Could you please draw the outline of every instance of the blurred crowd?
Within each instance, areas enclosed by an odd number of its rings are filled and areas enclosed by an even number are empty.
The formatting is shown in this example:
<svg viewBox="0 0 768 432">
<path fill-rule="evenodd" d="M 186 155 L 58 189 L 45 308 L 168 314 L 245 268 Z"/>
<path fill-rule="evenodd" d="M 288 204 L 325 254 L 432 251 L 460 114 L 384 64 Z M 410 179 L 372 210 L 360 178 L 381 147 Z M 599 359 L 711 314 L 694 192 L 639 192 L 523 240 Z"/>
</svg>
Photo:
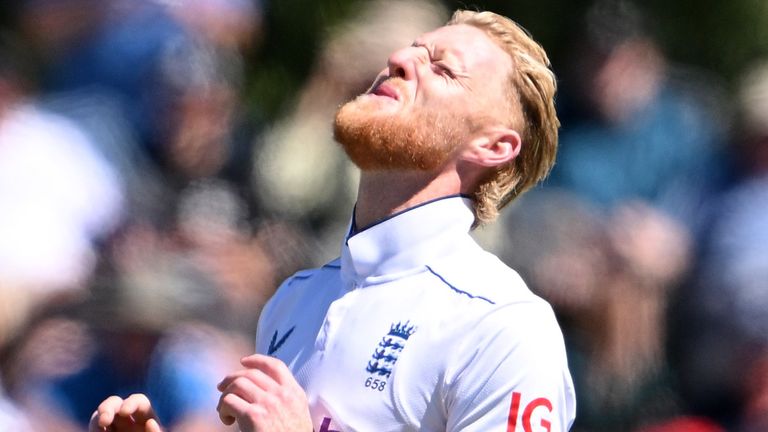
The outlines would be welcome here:
<svg viewBox="0 0 768 432">
<path fill-rule="evenodd" d="M 148 393 L 162 421 L 174 431 L 232 430 L 218 423 L 216 383 L 251 351 L 259 310 L 283 279 L 302 267 L 317 265 L 335 256 L 354 205 L 357 174 L 332 140 L 330 122 L 338 104 L 365 90 L 391 51 L 447 21 L 449 10 L 435 0 L 365 0 L 324 39 L 306 83 L 279 120 L 265 121 L 256 101 L 245 101 L 248 55 L 267 42 L 266 0 L 23 0 L 13 7 L 11 24 L 0 30 L 0 431 L 82 431 L 98 402 L 112 394 Z M 558 161 L 549 179 L 503 212 L 500 222 L 476 232 L 478 240 L 521 273 L 533 290 L 553 304 L 564 331 L 578 398 L 576 431 L 694 432 L 768 430 L 768 220 L 768 66 L 768 58 L 756 59 L 733 90 L 710 72 L 671 62 L 648 28 L 651 18 L 627 0 L 596 0 L 582 17 L 566 58 L 555 59 L 560 85 L 558 102 L 562 125 Z"/>
</svg>

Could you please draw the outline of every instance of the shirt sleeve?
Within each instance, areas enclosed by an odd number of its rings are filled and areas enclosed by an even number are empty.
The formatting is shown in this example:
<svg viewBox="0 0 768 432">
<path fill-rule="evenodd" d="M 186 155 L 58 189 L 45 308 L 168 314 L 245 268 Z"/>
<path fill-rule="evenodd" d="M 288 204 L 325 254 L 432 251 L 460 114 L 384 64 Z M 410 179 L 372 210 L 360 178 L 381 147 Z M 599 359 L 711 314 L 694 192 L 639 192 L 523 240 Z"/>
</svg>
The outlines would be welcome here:
<svg viewBox="0 0 768 432">
<path fill-rule="evenodd" d="M 485 317 L 471 329 L 452 359 L 453 365 L 446 388 L 447 431 L 484 431 L 531 432 L 536 431 L 559 432 L 569 430 L 575 416 L 575 394 L 567 363 L 561 331 L 549 306 L 542 302 L 532 304 L 503 306 L 497 309 Z"/>
<path fill-rule="evenodd" d="M 280 308 L 279 304 L 284 304 L 286 299 L 290 299 L 292 296 L 291 287 L 294 282 L 300 279 L 307 277 L 311 272 L 307 270 L 303 270 L 298 272 L 287 279 L 280 285 L 272 296 L 265 304 L 260 313 L 256 329 L 255 352 L 261 354 L 268 354 L 270 341 L 270 335 L 267 329 L 278 318 L 276 310 Z M 296 301 L 297 297 L 292 300 Z"/>
<path fill-rule="evenodd" d="M 272 322 L 272 320 L 274 305 L 278 300 L 277 299 L 280 294 L 282 288 L 290 283 L 291 277 L 281 284 L 273 295 L 265 304 L 261 310 L 257 324 L 255 343 L 255 352 L 259 354 L 267 354 L 269 341 L 267 339 L 266 330 L 265 330 L 268 323 Z"/>
</svg>

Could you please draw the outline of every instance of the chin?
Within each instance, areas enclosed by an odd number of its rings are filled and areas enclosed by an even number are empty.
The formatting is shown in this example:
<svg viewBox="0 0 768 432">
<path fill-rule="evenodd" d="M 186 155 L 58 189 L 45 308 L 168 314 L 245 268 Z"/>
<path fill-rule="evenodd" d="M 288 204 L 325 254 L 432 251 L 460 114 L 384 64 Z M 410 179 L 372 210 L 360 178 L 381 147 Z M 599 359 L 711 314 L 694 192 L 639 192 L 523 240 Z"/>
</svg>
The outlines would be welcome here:
<svg viewBox="0 0 768 432">
<path fill-rule="evenodd" d="M 354 163 L 362 170 L 407 170 L 430 171 L 443 164 L 454 147 L 448 143 L 454 142 L 446 132 L 451 128 L 445 128 L 438 119 L 420 112 L 405 115 L 402 109 L 397 110 L 395 114 L 388 113 L 387 108 L 379 108 L 381 95 L 371 99 L 366 95 L 346 104 L 339 109 L 334 122 L 334 138 L 339 142 L 350 159 Z"/>
</svg>

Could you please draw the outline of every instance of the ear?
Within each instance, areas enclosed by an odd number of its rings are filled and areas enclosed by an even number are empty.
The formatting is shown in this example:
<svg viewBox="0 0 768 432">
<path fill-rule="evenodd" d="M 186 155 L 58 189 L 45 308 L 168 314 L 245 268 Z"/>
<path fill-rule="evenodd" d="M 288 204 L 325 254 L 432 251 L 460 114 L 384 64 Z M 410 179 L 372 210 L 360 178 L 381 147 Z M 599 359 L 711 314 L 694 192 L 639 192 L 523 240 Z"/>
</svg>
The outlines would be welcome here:
<svg viewBox="0 0 768 432">
<path fill-rule="evenodd" d="M 490 127 L 483 130 L 480 135 L 472 139 L 469 144 L 462 152 L 460 158 L 465 161 L 473 163 L 477 165 L 488 167 L 495 167 L 506 163 L 517 157 L 520 152 L 522 144 L 520 136 L 517 131 L 503 127 Z"/>
</svg>

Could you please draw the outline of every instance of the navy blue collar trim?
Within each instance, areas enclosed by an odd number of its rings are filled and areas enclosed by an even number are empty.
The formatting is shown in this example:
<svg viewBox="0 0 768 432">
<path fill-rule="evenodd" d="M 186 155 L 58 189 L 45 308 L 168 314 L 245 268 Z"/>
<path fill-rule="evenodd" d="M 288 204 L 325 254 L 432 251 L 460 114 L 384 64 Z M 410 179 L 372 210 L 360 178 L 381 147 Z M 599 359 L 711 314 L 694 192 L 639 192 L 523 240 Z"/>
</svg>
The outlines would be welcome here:
<svg viewBox="0 0 768 432">
<path fill-rule="evenodd" d="M 347 240 L 362 232 L 396 217 L 412 210 L 414 210 L 429 204 L 439 201 L 458 197 L 470 199 L 475 199 L 471 196 L 466 194 L 453 194 L 429 200 L 395 213 L 358 230 L 356 229 L 355 210 L 353 209 L 352 221 L 349 233 L 346 240 Z"/>
<path fill-rule="evenodd" d="M 427 270 L 442 281 L 444 283 L 452 290 L 459 294 L 465 295 L 472 299 L 477 299 L 482 300 L 490 304 L 494 305 L 497 304 L 493 301 L 481 296 L 477 296 L 463 290 L 458 289 L 458 288 L 451 284 L 442 276 L 433 270 L 430 266 L 426 266 Z"/>
<path fill-rule="evenodd" d="M 357 233 L 359 232 L 357 228 L 356 215 L 356 203 L 353 207 L 352 218 L 349 230 L 346 237 L 347 240 Z"/>
</svg>

